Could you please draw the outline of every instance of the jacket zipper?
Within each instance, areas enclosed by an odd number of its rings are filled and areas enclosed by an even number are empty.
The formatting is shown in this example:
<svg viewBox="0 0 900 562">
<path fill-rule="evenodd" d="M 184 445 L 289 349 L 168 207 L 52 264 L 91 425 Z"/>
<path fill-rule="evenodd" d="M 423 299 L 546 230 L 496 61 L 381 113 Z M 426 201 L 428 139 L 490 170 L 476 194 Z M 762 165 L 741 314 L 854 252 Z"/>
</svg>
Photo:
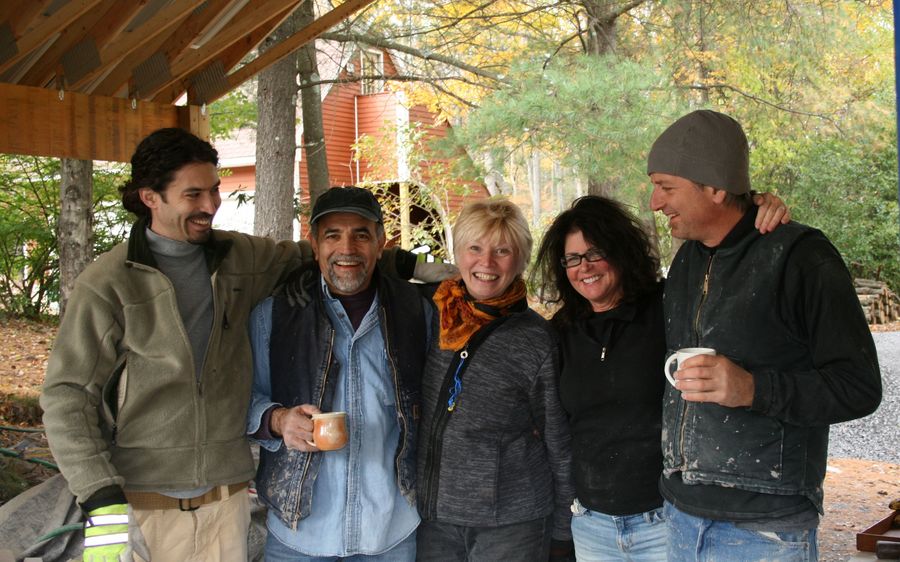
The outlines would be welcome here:
<svg viewBox="0 0 900 562">
<path fill-rule="evenodd" d="M 701 287 L 701 296 L 694 319 L 694 344 L 700 346 L 700 319 L 703 306 L 708 296 L 711 270 L 715 254 L 711 254 L 709 258 Z M 681 452 L 683 463 L 684 457 L 684 446 L 686 429 L 687 411 L 689 404 L 687 401 L 682 401 L 682 413 L 679 436 L 679 449 Z"/>
<path fill-rule="evenodd" d="M 439 468 L 441 463 L 443 435 L 450 418 L 453 409 L 446 406 L 450 392 L 449 388 L 453 381 L 453 375 L 464 360 L 463 355 L 467 350 L 467 346 L 461 350 L 456 352 L 452 367 L 448 369 L 439 392 L 436 404 L 429 438 L 426 451 L 425 476 L 426 482 L 424 508 L 422 515 L 424 519 L 434 519 L 436 515 L 436 508 L 439 483 Z"/>
<path fill-rule="evenodd" d="M 203 399 L 203 382 L 208 365 L 207 362 L 214 344 L 218 345 L 219 338 L 214 326 L 210 334 L 201 369 L 196 381 L 198 397 L 198 403 L 197 407 L 199 415 L 197 417 L 197 433 L 198 439 L 202 442 L 206 442 L 207 438 L 208 428 L 206 417 L 205 405 Z M 223 311 L 227 309 L 227 304 L 220 302 L 216 289 L 217 272 L 213 271 L 210 275 L 210 281 L 213 300 L 213 318 L 214 323 L 217 316 L 217 310 L 221 307 Z M 202 475 L 206 473 L 206 455 L 201 455 L 197 478 L 200 479 Z M 193 354 L 193 348 L 190 344 L 190 338 L 187 339 L 192 356 Z M 191 365 L 193 368 L 193 355 Z"/>
<path fill-rule="evenodd" d="M 700 342 L 700 318 L 702 309 L 708 296 L 711 268 L 715 255 L 714 253 L 709 257 L 701 289 L 701 298 L 699 302 L 694 320 L 694 343 L 699 346 Z"/>
<path fill-rule="evenodd" d="M 317 406 L 320 410 L 324 397 L 324 393 L 330 369 L 334 343 L 335 331 L 331 330 L 330 340 L 327 350 L 327 358 L 325 370 L 322 381 L 322 389 L 318 398 Z M 300 482 L 301 487 L 306 480 L 312 457 L 312 453 L 308 453 L 304 466 Z M 298 496 L 296 513 L 301 512 L 302 493 Z M 295 530 L 300 519 L 299 516 L 292 524 L 292 529 Z"/>
<path fill-rule="evenodd" d="M 406 442 L 408 439 L 408 426 L 407 421 L 403 413 L 400 391 L 399 376 L 397 367 L 393 359 L 391 342 L 389 336 L 389 332 L 385 309 L 382 305 L 380 312 L 384 342 L 393 377 L 395 394 L 396 408 L 400 421 L 402 433 L 405 437 L 401 441 L 401 447 L 395 458 L 395 467 L 398 486 L 402 491 L 400 463 L 406 448 Z"/>
</svg>

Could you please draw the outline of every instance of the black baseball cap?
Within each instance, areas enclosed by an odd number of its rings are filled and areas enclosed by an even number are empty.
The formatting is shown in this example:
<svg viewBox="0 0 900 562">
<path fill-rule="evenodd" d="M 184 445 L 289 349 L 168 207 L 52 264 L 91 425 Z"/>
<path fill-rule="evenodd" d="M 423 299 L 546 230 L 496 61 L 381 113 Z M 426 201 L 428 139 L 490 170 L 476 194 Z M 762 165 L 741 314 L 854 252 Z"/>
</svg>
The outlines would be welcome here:
<svg viewBox="0 0 900 562">
<path fill-rule="evenodd" d="M 310 221 L 311 225 L 326 214 L 338 212 L 347 212 L 357 214 L 376 223 L 383 223 L 383 217 L 380 205 L 371 191 L 355 186 L 333 187 L 329 189 L 318 198 L 313 207 Z"/>
</svg>

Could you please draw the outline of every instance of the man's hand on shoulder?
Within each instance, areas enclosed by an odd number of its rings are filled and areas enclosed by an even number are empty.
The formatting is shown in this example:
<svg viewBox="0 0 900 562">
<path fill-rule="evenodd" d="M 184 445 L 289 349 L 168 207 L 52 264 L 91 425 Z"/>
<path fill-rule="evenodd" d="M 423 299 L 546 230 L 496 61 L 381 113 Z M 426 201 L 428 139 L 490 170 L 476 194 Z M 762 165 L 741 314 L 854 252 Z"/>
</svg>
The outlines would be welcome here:
<svg viewBox="0 0 900 562">
<path fill-rule="evenodd" d="M 301 308 L 307 306 L 312 300 L 315 294 L 315 281 L 319 271 L 317 262 L 312 262 L 304 264 L 289 274 L 280 285 L 275 288 L 274 295 L 284 295 L 291 306 Z"/>
<path fill-rule="evenodd" d="M 436 260 L 431 256 L 424 254 L 418 254 L 413 275 L 414 279 L 427 283 L 438 283 L 446 279 L 458 276 L 459 272 L 457 266 L 439 259 Z M 428 260 L 430 256 L 432 261 Z"/>
<path fill-rule="evenodd" d="M 783 200 L 773 193 L 766 192 L 761 194 L 757 193 L 753 195 L 753 203 L 759 207 L 755 222 L 755 227 L 763 234 L 774 231 L 780 224 L 787 224 L 791 219 L 791 212 Z"/>
<path fill-rule="evenodd" d="M 315 406 L 307 403 L 290 408 L 277 408 L 272 412 L 270 420 L 270 430 L 273 435 L 281 437 L 288 448 L 306 452 L 315 452 L 320 450 L 312 444 L 313 436 L 313 423 L 310 416 L 322 412 Z"/>
<path fill-rule="evenodd" d="M 750 407 L 753 401 L 755 387 L 753 375 L 722 355 L 697 355 L 685 361 L 675 373 L 676 388 L 682 392 L 682 398 L 687 401 L 698 402 L 712 402 L 728 407 Z"/>
</svg>

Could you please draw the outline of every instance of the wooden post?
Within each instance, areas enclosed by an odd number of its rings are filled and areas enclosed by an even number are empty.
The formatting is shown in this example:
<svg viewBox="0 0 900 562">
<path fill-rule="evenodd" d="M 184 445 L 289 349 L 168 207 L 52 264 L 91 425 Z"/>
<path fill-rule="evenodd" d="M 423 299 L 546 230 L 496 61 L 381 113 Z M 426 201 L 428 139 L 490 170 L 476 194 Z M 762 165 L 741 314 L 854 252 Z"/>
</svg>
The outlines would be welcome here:
<svg viewBox="0 0 900 562">
<path fill-rule="evenodd" d="M 204 105 L 188 105 L 178 107 L 178 126 L 187 130 L 201 139 L 208 140 L 210 135 L 210 125 L 208 108 Z"/>
</svg>

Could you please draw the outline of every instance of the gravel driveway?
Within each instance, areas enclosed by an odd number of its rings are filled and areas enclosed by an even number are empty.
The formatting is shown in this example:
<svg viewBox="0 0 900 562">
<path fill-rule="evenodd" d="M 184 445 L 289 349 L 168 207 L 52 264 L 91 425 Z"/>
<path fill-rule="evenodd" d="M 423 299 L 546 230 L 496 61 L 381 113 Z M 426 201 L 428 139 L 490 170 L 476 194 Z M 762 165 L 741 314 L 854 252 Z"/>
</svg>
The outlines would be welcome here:
<svg viewBox="0 0 900 562">
<path fill-rule="evenodd" d="M 854 458 L 896 463 L 900 461 L 900 332 L 874 332 L 873 336 L 877 349 L 881 371 L 883 387 L 883 400 L 877 411 L 867 417 L 831 426 L 829 446 L 829 457 Z"/>
</svg>

